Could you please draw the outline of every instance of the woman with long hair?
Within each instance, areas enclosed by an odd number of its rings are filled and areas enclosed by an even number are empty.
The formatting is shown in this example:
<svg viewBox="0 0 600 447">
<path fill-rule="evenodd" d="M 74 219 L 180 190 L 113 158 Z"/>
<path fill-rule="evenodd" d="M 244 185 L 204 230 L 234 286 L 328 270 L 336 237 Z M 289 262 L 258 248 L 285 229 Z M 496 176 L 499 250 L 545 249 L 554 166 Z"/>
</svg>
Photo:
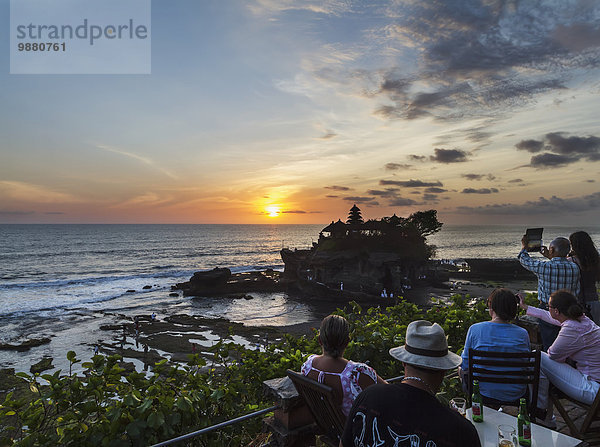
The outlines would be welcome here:
<svg viewBox="0 0 600 447">
<path fill-rule="evenodd" d="M 577 231 L 570 235 L 569 239 L 571 243 L 572 250 L 570 254 L 570 259 L 578 265 L 580 269 L 580 293 L 577 298 L 584 308 L 586 312 L 596 323 L 600 323 L 600 303 L 596 286 L 596 282 L 600 280 L 600 256 L 589 234 L 584 231 Z"/>
<path fill-rule="evenodd" d="M 350 332 L 349 325 L 346 319 L 337 315 L 329 315 L 323 319 L 320 328 L 318 339 L 322 349 L 322 355 L 311 355 L 303 365 L 301 370 L 302 374 L 327 385 L 332 387 L 341 407 L 343 414 L 347 416 L 355 399 L 363 389 L 376 383 L 386 383 L 382 378 L 378 376 L 374 369 L 365 364 L 354 362 L 343 357 L 344 352 L 350 340 Z"/>
<path fill-rule="evenodd" d="M 541 352 L 541 369 L 538 400 L 538 408 L 548 410 L 544 425 L 555 426 L 555 422 L 552 415 L 552 407 L 551 402 L 548 398 L 548 387 L 550 382 L 566 394 L 575 399 L 588 404 L 592 403 L 600 389 L 600 328 L 592 320 L 585 316 L 582 306 L 578 302 L 576 296 L 565 290 L 560 290 L 552 293 L 548 304 L 549 310 L 544 310 L 525 304 L 521 295 L 519 306 L 524 309 L 528 315 L 542 319 L 547 322 L 560 327 L 560 331 L 556 339 L 546 352 Z M 567 360 L 575 362 L 576 368 L 570 365 Z"/>
</svg>

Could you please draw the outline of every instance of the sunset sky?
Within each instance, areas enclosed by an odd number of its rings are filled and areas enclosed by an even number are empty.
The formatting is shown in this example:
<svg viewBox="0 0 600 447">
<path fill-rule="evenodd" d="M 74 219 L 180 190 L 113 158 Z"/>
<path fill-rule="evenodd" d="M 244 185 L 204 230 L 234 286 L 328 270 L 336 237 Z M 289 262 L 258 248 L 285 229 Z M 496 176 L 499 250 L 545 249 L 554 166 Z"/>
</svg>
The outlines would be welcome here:
<svg viewBox="0 0 600 447">
<path fill-rule="evenodd" d="M 8 32 L 2 31 L 0 76 L 0 223 L 325 223 L 344 217 L 355 202 L 367 218 L 407 214 L 435 207 L 443 223 L 596 224 L 600 220 L 600 2 L 594 0 L 518 1 L 448 1 L 156 0 L 152 2 L 152 75 L 10 75 Z M 2 30 L 9 28 L 9 0 L 0 0 Z"/>
</svg>

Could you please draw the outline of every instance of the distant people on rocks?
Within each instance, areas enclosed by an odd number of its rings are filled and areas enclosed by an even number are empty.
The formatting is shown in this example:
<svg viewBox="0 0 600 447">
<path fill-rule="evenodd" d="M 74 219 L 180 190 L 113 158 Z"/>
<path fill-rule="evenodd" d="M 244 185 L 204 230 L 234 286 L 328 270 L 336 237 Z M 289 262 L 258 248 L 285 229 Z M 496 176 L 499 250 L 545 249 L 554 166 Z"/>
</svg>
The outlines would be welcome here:
<svg viewBox="0 0 600 447">
<path fill-rule="evenodd" d="M 99 347 L 97 343 L 94 347 L 94 355 L 98 355 L 99 353 Z"/>
<path fill-rule="evenodd" d="M 548 410 L 544 424 L 553 428 L 556 424 L 552 414 L 552 404 L 548 397 L 548 390 L 549 382 L 571 397 L 588 404 L 592 403 L 600 389 L 600 328 L 594 322 L 584 315 L 583 309 L 574 295 L 567 291 L 562 290 L 552 293 L 549 302 L 549 310 L 545 310 L 526 305 L 521 297 L 520 306 L 529 315 L 542 319 L 550 324 L 556 325 L 560 331 L 555 341 L 541 357 L 541 367 L 538 401 L 539 408 Z M 575 362 L 576 368 L 566 363 L 567 359 Z"/>
<path fill-rule="evenodd" d="M 534 273 L 538 278 L 538 298 L 541 309 L 548 309 L 548 300 L 554 291 L 565 289 L 577 296 L 580 290 L 579 267 L 567 259 L 571 247 L 569 240 L 563 237 L 559 237 L 553 240 L 548 247 L 542 247 L 541 252 L 549 261 L 531 258 L 527 250 L 528 238 L 525 234 L 522 239 L 522 249 L 518 255 L 518 259 L 524 268 Z M 539 326 L 544 352 L 553 343 L 558 334 L 558 328 L 540 318 Z"/>
<path fill-rule="evenodd" d="M 318 339 L 322 349 L 322 354 L 318 355 L 314 354 L 310 356 L 302 366 L 301 370 L 302 374 L 327 385 L 333 388 L 343 414 L 348 415 L 354 400 L 362 390 L 376 383 L 386 383 L 382 378 L 378 376 L 374 369 L 365 364 L 354 362 L 343 357 L 344 352 L 350 340 L 350 328 L 346 319 L 337 315 L 329 315 L 323 319 L 320 327 Z"/>
<path fill-rule="evenodd" d="M 523 328 L 511 323 L 516 317 L 520 299 L 511 291 L 505 288 L 494 289 L 487 300 L 488 310 L 491 320 L 474 324 L 469 328 L 462 354 L 462 363 L 459 369 L 459 375 L 463 383 L 463 389 L 467 391 L 469 379 L 469 366 L 468 361 L 469 349 L 502 352 L 530 352 L 530 344 L 528 332 Z M 480 391 L 483 396 L 494 399 L 508 401 L 513 401 L 525 396 L 527 389 L 526 384 L 506 384 L 484 382 L 480 384 Z"/>
<path fill-rule="evenodd" d="M 440 403 L 435 396 L 441 385 L 447 371 L 455 369 L 461 362 L 461 357 L 449 351 L 446 336 L 442 327 L 436 323 L 421 320 L 411 322 L 407 328 L 405 345 L 390 349 L 389 354 L 404 365 L 405 375 L 401 383 L 385 384 L 378 384 L 364 390 L 356 399 L 348 416 L 340 443 L 340 447 L 386 446 L 408 446 L 481 447 L 477 431 L 472 423 L 458 413 Z"/>
<path fill-rule="evenodd" d="M 156 320 L 156 314 L 153 312 L 151 315 L 151 320 L 154 321 Z"/>
<path fill-rule="evenodd" d="M 597 249 L 589 234 L 584 231 L 578 231 L 570 235 L 571 251 L 569 259 L 577 264 L 580 270 L 580 292 L 577 297 L 580 304 L 583 306 L 586 313 L 596 324 L 600 324 L 600 304 L 596 284 L 600 279 L 600 257 Z"/>
</svg>

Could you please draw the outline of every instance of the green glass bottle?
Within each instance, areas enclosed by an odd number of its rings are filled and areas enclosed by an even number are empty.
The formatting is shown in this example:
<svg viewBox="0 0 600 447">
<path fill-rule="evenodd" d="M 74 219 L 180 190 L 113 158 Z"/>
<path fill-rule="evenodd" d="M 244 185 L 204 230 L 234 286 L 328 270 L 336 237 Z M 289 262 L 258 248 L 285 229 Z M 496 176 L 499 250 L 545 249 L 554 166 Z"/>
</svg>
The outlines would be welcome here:
<svg viewBox="0 0 600 447">
<path fill-rule="evenodd" d="M 531 430 L 531 424 L 527 409 L 526 400 L 525 398 L 520 398 L 520 406 L 519 413 L 517 417 L 518 429 L 518 439 L 521 446 L 527 447 L 531 447 L 532 443 Z"/>
<path fill-rule="evenodd" d="M 482 398 L 479 389 L 479 382 L 474 380 L 473 385 L 473 392 L 471 400 L 472 402 L 472 422 L 483 422 L 483 407 Z"/>
</svg>

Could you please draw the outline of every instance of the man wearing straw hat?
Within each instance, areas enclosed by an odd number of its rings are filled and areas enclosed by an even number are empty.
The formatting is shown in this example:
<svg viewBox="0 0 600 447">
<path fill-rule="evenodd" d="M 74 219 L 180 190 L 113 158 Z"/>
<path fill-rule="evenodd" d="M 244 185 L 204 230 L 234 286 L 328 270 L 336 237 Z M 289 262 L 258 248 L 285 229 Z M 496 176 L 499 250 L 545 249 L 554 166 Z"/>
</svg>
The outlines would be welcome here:
<svg viewBox="0 0 600 447">
<path fill-rule="evenodd" d="M 461 361 L 461 357 L 449 351 L 444 330 L 440 325 L 422 320 L 410 322 L 407 329 L 405 345 L 390 349 L 390 355 L 404 364 L 405 378 L 399 383 L 374 385 L 364 390 L 356 399 L 349 414 L 339 447 L 380 446 L 463 447 L 481 447 L 477 432 L 472 423 L 456 412 L 442 405 L 434 396 L 440 387 L 446 371 L 457 368 Z"/>
</svg>

